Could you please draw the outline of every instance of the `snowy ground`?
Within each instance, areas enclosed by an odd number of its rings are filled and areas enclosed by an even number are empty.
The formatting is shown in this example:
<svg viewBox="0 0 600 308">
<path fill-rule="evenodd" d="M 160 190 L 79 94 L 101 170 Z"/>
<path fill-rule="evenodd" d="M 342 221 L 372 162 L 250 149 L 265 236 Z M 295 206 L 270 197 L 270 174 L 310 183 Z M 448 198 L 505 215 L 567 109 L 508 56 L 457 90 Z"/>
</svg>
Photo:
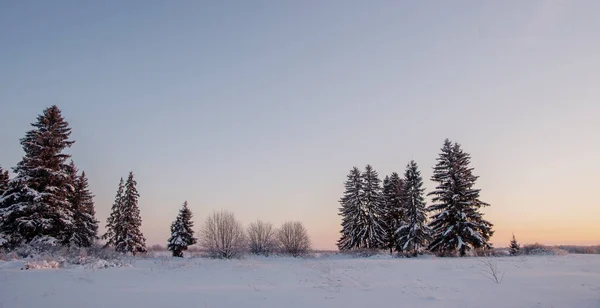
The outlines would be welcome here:
<svg viewBox="0 0 600 308">
<path fill-rule="evenodd" d="M 486 307 L 555 307 L 600 308 L 600 255 L 580 255 L 491 258 L 501 272 L 505 272 L 504 280 L 498 285 L 483 274 L 486 268 L 479 258 L 445 258 L 391 259 L 383 256 L 355 259 L 345 256 L 334 255 L 309 259 L 275 258 L 247 258 L 243 260 L 175 259 L 168 258 L 138 259 L 131 262 L 131 267 L 102 269 L 70 268 L 21 270 L 22 261 L 0 262 L 0 307 L 145 307 L 363 307 L 367 308 L 382 307 Z"/>
</svg>

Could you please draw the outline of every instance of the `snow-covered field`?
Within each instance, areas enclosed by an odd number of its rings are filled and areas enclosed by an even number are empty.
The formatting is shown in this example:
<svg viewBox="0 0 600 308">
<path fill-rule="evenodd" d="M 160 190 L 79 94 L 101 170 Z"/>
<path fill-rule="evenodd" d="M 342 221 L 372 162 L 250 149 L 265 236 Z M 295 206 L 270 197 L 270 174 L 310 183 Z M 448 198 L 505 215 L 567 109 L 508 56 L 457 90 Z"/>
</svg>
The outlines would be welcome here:
<svg viewBox="0 0 600 308">
<path fill-rule="evenodd" d="M 394 259 L 382 256 L 367 258 L 353 258 L 339 254 L 308 259 L 248 257 L 242 260 L 172 259 L 167 257 L 131 260 L 130 267 L 99 269 L 92 269 L 81 267 L 20 270 L 25 265 L 20 261 L 0 261 L 0 307 L 145 307 L 363 307 L 367 308 L 382 307 L 485 307 L 541 307 L 600 308 L 600 255 L 535 256 L 491 258 L 491 262 L 496 264 L 500 273 L 506 272 L 503 280 L 499 285 L 484 274 L 488 268 L 480 258 L 441 258 L 425 257 L 414 259 Z"/>
</svg>

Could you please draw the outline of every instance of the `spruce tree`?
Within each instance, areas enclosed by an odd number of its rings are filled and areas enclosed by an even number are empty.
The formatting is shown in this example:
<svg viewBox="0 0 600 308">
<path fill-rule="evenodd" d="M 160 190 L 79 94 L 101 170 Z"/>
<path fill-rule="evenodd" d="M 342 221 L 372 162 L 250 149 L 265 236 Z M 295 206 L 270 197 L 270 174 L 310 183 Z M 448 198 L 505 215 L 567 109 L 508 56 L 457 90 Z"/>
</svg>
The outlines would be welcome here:
<svg viewBox="0 0 600 308">
<path fill-rule="evenodd" d="M 122 234 L 119 240 L 116 244 L 115 249 L 120 252 L 136 254 L 146 252 L 145 239 L 140 229 L 142 224 L 142 221 L 138 204 L 139 194 L 136 187 L 137 183 L 134 179 L 133 172 L 130 172 L 127 180 L 125 184 L 125 192 L 122 203 L 121 220 Z"/>
<path fill-rule="evenodd" d="M 97 239 L 98 227 L 98 222 L 95 217 L 95 211 L 93 198 L 94 196 L 90 191 L 88 185 L 88 180 L 84 171 L 77 177 L 74 184 L 73 195 L 71 202 L 72 209 L 74 214 L 74 228 L 70 242 L 72 247 L 89 247 L 93 245 Z"/>
<path fill-rule="evenodd" d="M 404 177 L 404 192 L 401 199 L 403 211 L 403 223 L 396 231 L 397 244 L 400 250 L 410 252 L 413 256 L 417 256 L 419 249 L 425 246 L 430 239 L 430 230 L 426 223 L 427 219 L 425 200 L 423 194 L 424 194 L 423 181 L 416 162 L 412 161 L 407 165 Z"/>
<path fill-rule="evenodd" d="M 112 206 L 110 215 L 107 219 L 106 228 L 106 233 L 102 237 L 106 242 L 105 246 L 111 246 L 116 248 L 117 243 L 121 242 L 122 234 L 122 214 L 123 208 L 124 186 L 124 181 L 122 177 L 121 178 L 118 187 L 117 193 L 115 197 L 115 200 Z"/>
<path fill-rule="evenodd" d="M 197 240 L 194 236 L 193 225 L 193 221 L 191 220 L 193 215 L 191 211 L 188 207 L 187 201 L 185 201 L 182 206 L 176 219 L 171 226 L 171 236 L 168 240 L 168 244 L 167 248 L 172 251 L 173 257 L 183 257 L 183 251 L 187 250 L 188 246 L 196 244 Z"/>
<path fill-rule="evenodd" d="M 60 110 L 56 105 L 45 109 L 42 114 L 37 117 L 37 121 L 31 124 L 33 127 L 21 141 L 25 155 L 13 170 L 16 174 L 15 178 L 9 182 L 8 188 L 0 201 L 0 246 L 11 247 L 23 244 L 36 244 L 49 245 L 68 244 L 73 222 L 73 214 L 67 201 L 69 177 L 65 170 L 66 160 L 71 156 L 63 152 L 75 142 L 70 140 L 71 129 L 63 117 Z"/>
<path fill-rule="evenodd" d="M 341 207 L 339 210 L 339 215 L 342 216 L 342 224 L 341 237 L 338 241 L 337 245 L 340 250 L 346 250 L 358 248 L 363 248 L 367 247 L 367 235 L 366 228 L 367 220 L 365 212 L 363 208 L 361 197 L 364 185 L 361 172 L 357 167 L 353 167 L 348 175 L 344 185 L 345 189 L 344 195 L 340 200 Z"/>
<path fill-rule="evenodd" d="M 462 150 L 459 144 L 453 144 L 450 140 L 446 139 L 439 155 L 432 179 L 437 185 L 434 190 L 427 195 L 433 196 L 431 205 L 427 210 L 433 213 L 430 225 L 433 238 L 429 246 L 429 250 L 443 254 L 453 254 L 457 252 L 463 257 L 468 251 L 474 248 L 491 248 L 489 239 L 493 233 L 492 224 L 482 218 L 479 208 L 489 205 L 479 200 L 480 190 L 473 188 L 477 177 L 472 174 L 473 168 L 469 168 L 470 160 L 470 155 Z"/>
<path fill-rule="evenodd" d="M 378 174 L 371 165 L 367 165 L 362 176 L 364 188 L 360 197 L 366 216 L 366 228 L 367 248 L 376 249 L 386 248 L 386 230 L 387 226 L 385 221 L 386 211 L 381 185 L 381 181 L 378 177 Z"/>
<path fill-rule="evenodd" d="M 403 189 L 403 181 L 395 171 L 390 176 L 386 176 L 383 182 L 383 196 L 385 204 L 386 214 L 385 212 L 386 234 L 386 245 L 392 254 L 394 248 L 397 248 L 396 237 L 395 233 L 402 221 L 402 214 L 403 212 L 401 204 L 401 197 Z"/>
<path fill-rule="evenodd" d="M 8 188 L 9 180 L 10 182 L 9 174 L 8 170 L 3 170 L 3 169 L 0 165 L 0 199 L 4 193 Z"/>
<path fill-rule="evenodd" d="M 509 252 L 510 250 L 510 255 L 513 256 L 519 255 L 520 251 L 520 246 L 516 239 L 515 235 L 513 233 L 512 238 L 512 239 L 510 242 L 510 247 Z"/>
</svg>

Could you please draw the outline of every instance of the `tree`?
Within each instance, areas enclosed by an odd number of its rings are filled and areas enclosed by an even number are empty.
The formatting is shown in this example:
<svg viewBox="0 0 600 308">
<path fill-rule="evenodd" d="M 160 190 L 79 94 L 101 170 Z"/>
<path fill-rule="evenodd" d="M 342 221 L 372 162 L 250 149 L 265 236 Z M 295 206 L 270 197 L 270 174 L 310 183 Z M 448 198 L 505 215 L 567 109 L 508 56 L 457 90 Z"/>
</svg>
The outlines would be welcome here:
<svg viewBox="0 0 600 308">
<path fill-rule="evenodd" d="M 446 139 L 442 148 L 431 180 L 438 183 L 435 190 L 427 194 L 433 196 L 431 205 L 427 210 L 433 213 L 430 225 L 433 238 L 429 246 L 429 250 L 443 254 L 453 254 L 457 252 L 463 257 L 468 251 L 474 248 L 492 248 L 489 239 L 493 233 L 492 224 L 483 219 L 482 215 L 479 211 L 480 208 L 489 205 L 479 200 L 480 190 L 473 187 L 478 177 L 472 174 L 473 168 L 469 168 L 470 160 L 470 155 L 462 150 L 460 144 L 452 144 L 451 140 Z"/>
<path fill-rule="evenodd" d="M 124 181 L 122 177 L 121 177 L 118 188 L 114 203 L 113 203 L 110 216 L 107 219 L 106 232 L 101 238 L 107 241 L 105 246 L 109 246 L 116 247 L 117 243 L 121 243 L 122 233 L 123 235 L 122 226 L 122 218 L 124 191 Z"/>
<path fill-rule="evenodd" d="M 221 258 L 230 259 L 239 256 L 244 250 L 246 246 L 246 239 L 243 228 L 241 223 L 236 220 L 233 213 L 222 210 L 224 211 L 215 212 L 207 218 L 204 228 L 201 235 L 201 245 L 209 254 L 212 258 Z"/>
<path fill-rule="evenodd" d="M 339 215 L 342 216 L 342 224 L 341 237 L 338 241 L 337 245 L 340 250 L 347 250 L 355 248 L 362 248 L 367 247 L 367 231 L 366 233 L 367 218 L 363 206 L 361 197 L 364 186 L 361 172 L 357 167 L 353 167 L 347 177 L 345 184 L 345 191 L 343 196 L 340 200 L 341 207 L 339 210 Z"/>
<path fill-rule="evenodd" d="M 379 178 L 377 172 L 373 169 L 371 165 L 367 165 L 364 173 L 361 174 L 360 170 L 354 166 L 346 178 L 344 195 L 340 200 L 341 207 L 339 215 L 342 216 L 342 235 L 337 244 L 340 250 L 356 249 L 361 248 L 377 249 L 386 247 L 386 209 Z"/>
<path fill-rule="evenodd" d="M 71 129 L 63 117 L 60 110 L 56 105 L 45 109 L 42 114 L 37 117 L 37 121 L 31 124 L 34 128 L 27 132 L 25 137 L 20 141 L 25 154 L 14 170 L 16 174 L 15 178 L 9 182 L 8 188 L 0 201 L 0 246 L 12 247 L 23 244 L 52 245 L 68 244 L 73 226 L 73 214 L 67 200 L 69 177 L 65 171 L 66 167 L 65 161 L 71 156 L 63 152 L 67 148 L 71 147 L 74 141 L 69 140 Z"/>
<path fill-rule="evenodd" d="M 197 240 L 194 236 L 193 225 L 194 225 L 192 219 L 193 215 L 191 211 L 188 207 L 187 201 L 185 201 L 182 206 L 176 219 L 171 226 L 171 236 L 168 241 L 168 250 L 172 251 L 174 257 L 183 257 L 183 251 L 187 250 L 189 246 L 196 244 Z"/>
<path fill-rule="evenodd" d="M 386 245 L 392 254 L 394 248 L 397 248 L 396 232 L 402 221 L 403 210 L 402 208 L 401 199 L 403 188 L 403 181 L 396 172 L 393 172 L 391 176 L 386 176 L 383 182 L 383 195 L 385 206 L 385 213 L 384 218 L 386 226 Z"/>
<path fill-rule="evenodd" d="M 427 219 L 424 195 L 423 181 L 417 165 L 415 161 L 412 161 L 407 165 L 404 177 L 404 192 L 401 199 L 402 206 L 404 211 L 403 216 L 403 223 L 396 231 L 397 244 L 400 250 L 411 252 L 413 256 L 417 256 L 419 249 L 425 246 L 430 239 L 430 230 L 426 223 Z"/>
<path fill-rule="evenodd" d="M 367 219 L 366 229 L 367 239 L 367 248 L 375 249 L 384 248 L 386 245 L 386 230 L 387 226 L 385 220 L 386 210 L 384 200 L 382 194 L 381 182 L 376 171 L 375 171 L 371 165 L 367 165 L 363 174 L 362 177 L 364 184 L 364 190 L 362 191 L 361 198 L 362 203 Z"/>
<path fill-rule="evenodd" d="M 512 238 L 512 239 L 510 242 L 510 248 L 509 246 L 510 255 L 514 256 L 519 255 L 520 251 L 520 246 L 516 239 L 515 235 L 513 233 Z"/>
<path fill-rule="evenodd" d="M 277 239 L 281 252 L 289 254 L 296 257 L 306 254 L 310 249 L 310 239 L 306 230 L 301 222 L 295 221 L 290 221 L 284 223 L 277 233 Z"/>
<path fill-rule="evenodd" d="M 249 249 L 251 253 L 256 254 L 268 256 L 270 254 L 274 251 L 277 245 L 275 237 L 276 233 L 271 222 L 264 222 L 260 220 L 256 220 L 258 221 L 251 223 L 247 229 L 247 232 L 249 244 Z"/>
<path fill-rule="evenodd" d="M 8 188 L 9 180 L 10 182 L 9 174 L 8 170 L 3 170 L 3 169 L 0 165 L 0 198 Z"/>
<path fill-rule="evenodd" d="M 95 217 L 94 196 L 89 189 L 87 175 L 83 171 L 81 175 L 76 177 L 72 197 L 70 201 L 73 213 L 74 213 L 74 229 L 70 240 L 71 246 L 78 247 L 91 247 L 98 238 L 98 222 Z"/>
<path fill-rule="evenodd" d="M 122 199 L 122 208 L 120 216 L 121 235 L 117 236 L 118 240 L 115 246 L 115 250 L 126 253 L 132 253 L 133 255 L 146 252 L 145 239 L 140 229 L 142 224 L 142 221 L 138 204 L 139 194 L 136 187 L 137 183 L 134 179 L 134 175 L 131 171 L 125 184 L 125 192 Z"/>
</svg>

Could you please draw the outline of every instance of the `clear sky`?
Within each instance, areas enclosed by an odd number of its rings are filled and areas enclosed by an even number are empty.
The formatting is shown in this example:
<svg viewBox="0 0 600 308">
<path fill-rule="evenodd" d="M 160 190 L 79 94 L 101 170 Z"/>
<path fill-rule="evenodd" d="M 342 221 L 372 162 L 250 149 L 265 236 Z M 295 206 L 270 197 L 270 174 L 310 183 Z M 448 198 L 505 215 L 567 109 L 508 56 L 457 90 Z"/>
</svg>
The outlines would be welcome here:
<svg viewBox="0 0 600 308">
<path fill-rule="evenodd" d="M 483 200 L 493 205 L 483 211 L 496 228 L 495 245 L 506 245 L 513 231 L 522 242 L 600 244 L 600 203 L 597 199 L 600 150 L 600 1 L 213 1 L 0 1 L 0 165 L 12 168 L 24 154 L 18 143 L 42 109 L 56 103 L 72 126 L 75 143 L 70 151 L 77 165 L 88 174 L 103 232 L 119 179 L 132 169 L 137 176 L 144 233 L 149 244 L 166 244 L 170 224 L 185 199 L 195 214 L 196 230 L 214 209 L 231 209 L 244 224 L 258 218 L 278 224 L 290 219 L 304 221 L 316 248 L 333 249 L 339 233 L 338 202 L 350 167 L 372 164 L 382 177 L 394 171 L 402 172 L 410 158 L 419 162 L 428 192 L 434 185 L 429 180 L 435 160 L 445 137 L 459 142 L 471 154 Z"/>
</svg>

